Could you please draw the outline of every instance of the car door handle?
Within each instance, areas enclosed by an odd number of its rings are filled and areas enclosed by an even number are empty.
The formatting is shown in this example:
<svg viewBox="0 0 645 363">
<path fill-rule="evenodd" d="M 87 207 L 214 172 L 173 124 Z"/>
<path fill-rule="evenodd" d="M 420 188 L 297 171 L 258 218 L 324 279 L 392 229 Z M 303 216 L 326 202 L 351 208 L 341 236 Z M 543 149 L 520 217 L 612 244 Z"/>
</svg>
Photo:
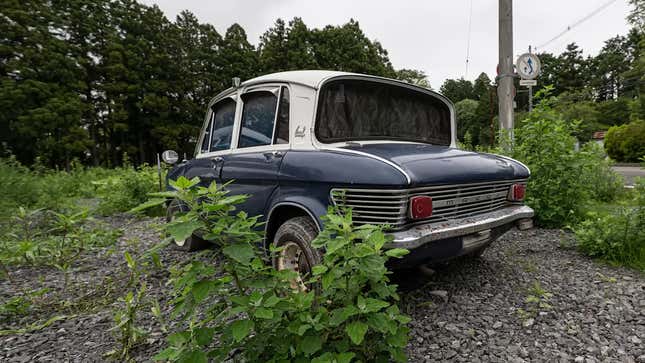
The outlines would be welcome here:
<svg viewBox="0 0 645 363">
<path fill-rule="evenodd" d="M 275 158 L 279 158 L 283 157 L 284 153 L 280 151 L 275 150 L 273 151 L 264 153 L 265 158 L 266 156 L 267 161 L 271 161 L 270 160 Z"/>
<path fill-rule="evenodd" d="M 211 158 L 212 168 L 216 168 L 221 164 L 224 162 L 223 158 L 219 156 L 217 156 L 212 159 Z"/>
</svg>

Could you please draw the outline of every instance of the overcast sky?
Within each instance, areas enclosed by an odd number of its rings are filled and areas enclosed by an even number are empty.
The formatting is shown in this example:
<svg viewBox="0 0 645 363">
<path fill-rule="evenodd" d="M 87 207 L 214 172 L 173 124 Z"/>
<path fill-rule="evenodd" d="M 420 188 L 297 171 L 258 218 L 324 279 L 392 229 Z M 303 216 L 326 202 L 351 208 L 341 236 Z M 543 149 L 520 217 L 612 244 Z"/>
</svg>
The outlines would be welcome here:
<svg viewBox="0 0 645 363">
<path fill-rule="evenodd" d="M 473 0 L 470 52 L 470 64 L 466 75 L 466 58 L 469 12 L 471 0 L 381 1 L 332 0 L 312 1 L 282 0 L 243 0 L 221 1 L 189 0 L 142 0 L 147 4 L 157 4 L 172 20 L 183 9 L 191 10 L 202 22 L 211 23 L 223 34 L 228 26 L 237 21 L 247 32 L 250 42 L 257 45 L 260 35 L 273 24 L 276 18 L 290 19 L 296 16 L 301 17 L 308 27 L 322 27 L 328 24 L 339 25 L 353 18 L 359 21 L 361 27 L 368 37 L 380 41 L 387 50 L 395 68 L 413 68 L 425 71 L 433 88 L 438 89 L 446 78 L 458 78 L 464 76 L 472 81 L 482 70 L 494 78 L 498 55 L 497 50 L 497 0 Z M 514 0 L 514 52 L 518 55 L 526 51 L 529 45 L 541 45 L 607 2 L 609 0 Z M 630 8 L 626 0 L 617 0 L 592 18 L 574 28 L 556 41 L 545 47 L 544 51 L 559 53 L 571 42 L 575 41 L 588 54 L 597 54 L 606 39 L 621 34 L 626 34 L 629 28 L 625 18 Z"/>
</svg>

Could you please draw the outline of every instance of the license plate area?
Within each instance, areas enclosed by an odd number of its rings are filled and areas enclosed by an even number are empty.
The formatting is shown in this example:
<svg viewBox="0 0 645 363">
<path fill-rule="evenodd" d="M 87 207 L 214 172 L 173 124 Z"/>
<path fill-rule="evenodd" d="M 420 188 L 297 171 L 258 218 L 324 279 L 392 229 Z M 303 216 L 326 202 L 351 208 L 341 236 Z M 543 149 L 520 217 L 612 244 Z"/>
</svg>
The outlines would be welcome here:
<svg viewBox="0 0 645 363">
<path fill-rule="evenodd" d="M 463 249 L 468 250 L 476 248 L 481 246 L 485 244 L 490 241 L 491 237 L 491 229 L 487 229 L 462 237 L 462 245 Z"/>
</svg>

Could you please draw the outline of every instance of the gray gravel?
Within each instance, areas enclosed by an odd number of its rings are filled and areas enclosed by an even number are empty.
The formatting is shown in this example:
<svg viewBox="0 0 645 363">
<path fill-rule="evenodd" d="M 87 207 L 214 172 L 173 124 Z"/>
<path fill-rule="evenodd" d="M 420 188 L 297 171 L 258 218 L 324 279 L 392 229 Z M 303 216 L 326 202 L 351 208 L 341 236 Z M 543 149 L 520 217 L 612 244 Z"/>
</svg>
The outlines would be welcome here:
<svg viewBox="0 0 645 363">
<path fill-rule="evenodd" d="M 413 317 L 411 338 L 408 350 L 410 361 L 458 361 L 471 362 L 488 361 L 645 362 L 645 275 L 632 270 L 608 266 L 588 259 L 574 250 L 559 246 L 571 238 L 559 230 L 536 229 L 522 232 L 513 230 L 498 241 L 478 260 L 461 259 L 435 268 L 435 274 L 423 279 L 418 272 L 401 272 L 393 277 L 410 291 L 402 293 L 403 308 Z M 111 332 L 113 301 L 101 304 L 100 291 L 112 300 L 124 291 L 121 271 L 125 268 L 122 255 L 124 249 L 148 249 L 160 240 L 154 226 L 160 219 L 133 220 L 118 218 L 110 221 L 115 227 L 123 227 L 125 231 L 116 248 L 86 257 L 86 263 L 77 266 L 71 294 L 77 297 L 92 294 L 96 308 L 83 310 L 77 316 L 58 321 L 44 329 L 29 333 L 0 336 L 0 362 L 52 361 L 93 362 L 108 360 L 103 354 L 115 348 L 115 340 Z M 0 297 L 12 296 L 20 285 L 28 289 L 46 285 L 56 293 L 62 285 L 62 275 L 55 270 L 22 268 L 12 271 L 14 282 L 0 281 Z M 148 339 L 131 353 L 136 361 L 147 361 L 164 346 L 165 335 L 156 319 L 146 309 L 138 322 L 149 332 Z M 169 273 L 156 269 L 146 278 L 152 297 L 159 300 L 167 315 L 169 311 L 167 297 L 171 288 L 165 285 Z M 68 310 L 49 311 L 45 310 L 7 326 L 0 325 L 0 329 L 17 328 L 31 322 L 57 314 L 69 315 Z M 165 267 L 193 256 L 166 248 L 160 256 Z"/>
</svg>

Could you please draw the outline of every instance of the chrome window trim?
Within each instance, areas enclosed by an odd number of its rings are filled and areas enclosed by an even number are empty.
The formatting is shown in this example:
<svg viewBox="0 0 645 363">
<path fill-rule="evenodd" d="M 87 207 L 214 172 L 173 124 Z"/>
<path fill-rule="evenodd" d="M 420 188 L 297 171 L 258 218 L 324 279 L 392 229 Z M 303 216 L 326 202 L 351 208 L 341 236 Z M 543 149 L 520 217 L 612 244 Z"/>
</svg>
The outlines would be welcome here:
<svg viewBox="0 0 645 363">
<path fill-rule="evenodd" d="M 239 125 L 237 132 L 238 132 L 236 143 L 232 149 L 236 150 L 239 149 L 247 149 L 251 148 L 269 146 L 273 145 L 273 136 L 275 132 L 275 128 L 277 119 L 277 114 L 279 106 L 280 97 L 281 91 L 281 87 L 278 85 L 261 85 L 263 86 L 245 88 L 243 92 L 240 95 L 238 102 L 238 104 L 241 104 L 240 110 Z M 273 125 L 271 139 L 271 143 L 266 145 L 262 145 L 247 147 L 240 147 L 239 143 L 241 136 L 242 127 L 241 123 L 244 110 L 245 103 L 242 96 L 250 94 L 256 92 L 268 92 L 273 94 L 276 98 L 276 105 L 274 111 Z"/>
<path fill-rule="evenodd" d="M 226 150 L 220 150 L 216 152 L 211 152 L 201 153 L 201 146 L 205 132 L 205 131 L 208 126 L 213 113 L 212 106 L 217 103 L 227 98 L 231 98 L 236 104 L 236 115 L 234 119 L 234 126 L 235 124 L 235 119 L 237 116 L 237 90 L 231 89 L 222 92 L 215 97 L 209 102 L 207 106 L 207 110 L 202 127 L 201 127 L 199 136 L 198 141 L 196 144 L 194 155 L 195 158 L 200 158 L 204 155 L 214 153 L 218 153 Z M 231 146 L 232 146 L 233 136 L 232 134 Z M 211 132 L 209 137 L 212 137 L 212 129 Z M 209 141 L 209 151 L 210 149 L 210 139 Z M 230 146 L 227 150 L 231 150 Z"/>
<path fill-rule="evenodd" d="M 449 108 L 451 129 L 451 141 L 449 145 L 440 145 L 453 148 L 457 148 L 457 137 L 456 112 L 453 104 L 448 98 L 441 94 L 428 89 L 400 81 L 382 77 L 356 74 L 343 74 L 324 78 L 317 86 L 311 125 L 312 144 L 317 148 L 323 148 L 323 145 L 329 145 L 318 140 L 315 134 L 315 125 L 317 121 L 317 115 L 320 95 L 320 91 L 325 84 L 332 81 L 345 79 L 352 80 L 361 80 L 378 82 L 403 87 L 420 92 L 425 93 L 438 99 L 444 103 Z M 386 140 L 375 140 L 382 142 Z"/>
</svg>

